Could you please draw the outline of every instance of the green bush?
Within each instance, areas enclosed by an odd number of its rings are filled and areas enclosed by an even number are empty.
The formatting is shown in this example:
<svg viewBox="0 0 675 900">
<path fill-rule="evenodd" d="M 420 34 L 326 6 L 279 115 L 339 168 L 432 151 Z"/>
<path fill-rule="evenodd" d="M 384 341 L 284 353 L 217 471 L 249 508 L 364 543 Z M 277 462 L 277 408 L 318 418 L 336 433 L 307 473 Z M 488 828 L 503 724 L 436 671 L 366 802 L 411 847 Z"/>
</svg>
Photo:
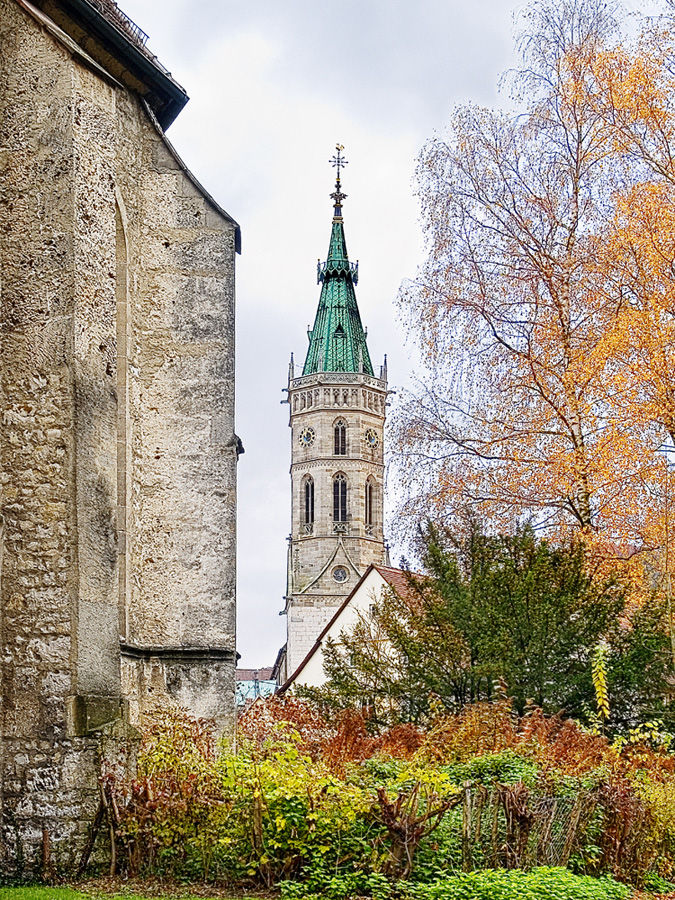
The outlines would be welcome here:
<svg viewBox="0 0 675 900">
<path fill-rule="evenodd" d="M 188 879 L 221 878 L 237 881 L 255 881 L 270 887 L 283 879 L 300 878 L 325 883 L 337 877 L 334 893 L 341 895 L 374 891 L 367 878 L 378 870 L 386 853 L 384 829 L 371 813 L 375 797 L 374 780 L 366 770 L 357 777 L 337 777 L 324 762 L 304 754 L 291 734 L 279 741 L 273 734 L 268 746 L 259 749 L 242 745 L 236 755 L 225 749 L 219 753 L 205 741 L 198 725 L 176 716 L 158 721 L 146 737 L 139 756 L 139 778 L 131 787 L 132 802 L 124 807 L 125 787 L 120 788 L 118 802 L 123 809 L 121 838 L 126 854 L 126 869 L 131 874 L 157 874 Z M 385 784 L 394 790 L 411 776 L 403 767 L 395 767 Z M 349 874 L 351 880 L 342 891 L 340 877 Z"/>
<path fill-rule="evenodd" d="M 629 889 L 609 878 L 595 878 L 575 875 L 565 869 L 541 867 L 528 872 L 513 870 L 478 871 L 438 880 L 430 884 L 406 884 L 403 888 L 404 895 L 414 900 L 627 900 L 631 893 Z"/>
<path fill-rule="evenodd" d="M 382 830 L 368 814 L 373 798 L 364 785 L 337 778 L 324 764 L 305 755 L 293 743 L 284 743 L 261 757 L 242 753 L 237 757 L 221 758 L 224 794 L 237 798 L 234 806 L 236 827 L 231 835 L 239 853 L 235 863 L 241 875 L 256 876 L 269 886 L 281 879 L 330 872 L 335 875 L 348 866 L 354 872 L 367 874 L 371 871 L 374 846 Z"/>
<path fill-rule="evenodd" d="M 645 889 L 658 893 L 671 893 L 675 892 L 675 884 L 666 880 L 658 875 L 653 873 L 649 873 L 644 880 L 644 885 Z"/>
<path fill-rule="evenodd" d="M 505 784 L 513 784 L 521 782 L 533 788 L 536 784 L 540 768 L 530 760 L 523 758 L 509 748 L 496 753 L 491 753 L 478 756 L 464 763 L 457 763 L 443 768 L 456 783 L 462 783 L 466 781 L 488 785 L 498 782 Z"/>
<path fill-rule="evenodd" d="M 303 881 L 283 881 L 279 883 L 282 900 L 330 900 L 341 900 L 354 897 L 371 897 L 375 900 L 389 900 L 393 892 L 393 887 L 390 881 L 381 873 L 348 872 L 337 875 L 326 872 L 312 871 Z"/>
</svg>

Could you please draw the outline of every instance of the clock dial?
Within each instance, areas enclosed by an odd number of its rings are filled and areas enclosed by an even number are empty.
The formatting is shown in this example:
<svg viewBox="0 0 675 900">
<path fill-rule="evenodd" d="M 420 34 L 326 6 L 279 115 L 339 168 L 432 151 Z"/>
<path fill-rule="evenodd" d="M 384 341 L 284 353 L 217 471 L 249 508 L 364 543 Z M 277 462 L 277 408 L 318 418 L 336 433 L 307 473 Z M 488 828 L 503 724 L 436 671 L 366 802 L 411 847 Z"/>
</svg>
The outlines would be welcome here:
<svg viewBox="0 0 675 900">
<path fill-rule="evenodd" d="M 299 436 L 299 441 L 302 446 L 307 447 L 311 446 L 314 443 L 316 434 L 314 428 L 310 427 L 305 427 L 301 432 Z"/>
<path fill-rule="evenodd" d="M 379 438 L 375 430 L 371 428 L 368 428 L 365 433 L 364 437 L 367 444 L 369 448 L 374 449 L 378 448 L 379 442 Z"/>
</svg>

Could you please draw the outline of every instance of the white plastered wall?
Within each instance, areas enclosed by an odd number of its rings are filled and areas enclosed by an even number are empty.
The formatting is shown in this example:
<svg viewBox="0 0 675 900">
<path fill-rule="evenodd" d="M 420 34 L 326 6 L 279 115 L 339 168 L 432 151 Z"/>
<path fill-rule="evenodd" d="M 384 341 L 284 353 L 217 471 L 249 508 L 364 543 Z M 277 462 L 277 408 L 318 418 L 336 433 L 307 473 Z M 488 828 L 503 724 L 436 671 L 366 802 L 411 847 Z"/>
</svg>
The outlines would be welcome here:
<svg viewBox="0 0 675 900">
<path fill-rule="evenodd" d="M 317 687 L 325 683 L 326 677 L 323 668 L 323 649 L 330 638 L 338 644 L 342 632 L 350 630 L 358 623 L 359 619 L 370 615 L 370 607 L 381 600 L 383 590 L 388 588 L 387 583 L 377 569 L 371 568 L 355 591 L 348 603 L 335 619 L 317 647 L 313 650 L 312 654 L 293 682 L 294 686 L 308 686 Z"/>
</svg>

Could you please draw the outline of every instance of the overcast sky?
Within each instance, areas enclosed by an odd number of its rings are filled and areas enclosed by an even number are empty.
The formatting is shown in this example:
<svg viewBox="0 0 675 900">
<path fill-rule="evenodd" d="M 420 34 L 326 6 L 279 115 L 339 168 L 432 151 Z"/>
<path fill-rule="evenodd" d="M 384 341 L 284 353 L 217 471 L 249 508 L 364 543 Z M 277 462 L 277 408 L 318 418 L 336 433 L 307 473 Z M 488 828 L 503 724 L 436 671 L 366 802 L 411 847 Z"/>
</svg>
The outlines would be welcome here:
<svg viewBox="0 0 675 900">
<path fill-rule="evenodd" d="M 412 183 L 415 160 L 424 140 L 443 129 L 452 106 L 471 102 L 493 106 L 507 101 L 498 92 L 499 74 L 513 64 L 513 14 L 524 5 L 510 0 L 341 0 L 244 0 L 120 0 L 120 6 L 150 35 L 149 46 L 189 93 L 190 101 L 167 134 L 198 179 L 242 226 L 243 253 L 237 260 L 237 429 L 247 452 L 239 459 L 238 644 L 242 666 L 270 666 L 285 638 L 285 618 L 278 615 L 285 589 L 286 541 L 290 526 L 288 406 L 280 405 L 290 353 L 302 364 L 319 294 L 316 279 L 316 258 L 325 258 L 329 238 L 334 171 L 328 163 L 337 141 L 345 145 L 348 164 L 343 178 L 345 226 L 350 258 L 360 260 L 357 296 L 374 366 L 388 353 L 390 386 L 405 384 L 410 376 L 409 357 L 396 316 L 395 298 L 402 279 L 413 276 L 423 247 Z"/>
</svg>

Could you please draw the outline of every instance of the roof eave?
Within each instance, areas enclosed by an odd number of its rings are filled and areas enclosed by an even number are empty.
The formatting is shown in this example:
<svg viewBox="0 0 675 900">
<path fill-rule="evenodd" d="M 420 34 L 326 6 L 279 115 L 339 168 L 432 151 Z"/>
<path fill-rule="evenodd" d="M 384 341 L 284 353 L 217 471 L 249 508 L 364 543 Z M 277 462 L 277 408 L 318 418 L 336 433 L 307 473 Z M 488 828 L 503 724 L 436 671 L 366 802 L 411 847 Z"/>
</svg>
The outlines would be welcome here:
<svg viewBox="0 0 675 900">
<path fill-rule="evenodd" d="M 167 129 L 184 107 L 189 99 L 186 92 L 161 65 L 158 60 L 147 55 L 129 38 L 86 0 L 58 0 L 60 6 L 76 20 L 85 25 L 102 40 L 110 45 L 121 62 L 149 88 L 149 94 L 146 98 L 163 129 Z"/>
</svg>

